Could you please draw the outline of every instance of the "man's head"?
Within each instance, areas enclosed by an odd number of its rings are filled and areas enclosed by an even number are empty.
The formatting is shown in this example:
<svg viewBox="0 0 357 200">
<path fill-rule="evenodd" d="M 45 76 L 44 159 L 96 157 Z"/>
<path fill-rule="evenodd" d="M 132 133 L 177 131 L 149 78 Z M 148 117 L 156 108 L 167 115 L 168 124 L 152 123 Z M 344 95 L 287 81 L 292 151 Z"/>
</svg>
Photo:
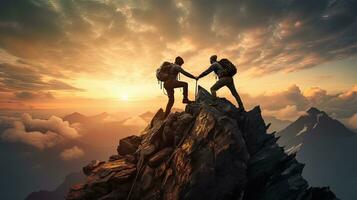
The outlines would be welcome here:
<svg viewBox="0 0 357 200">
<path fill-rule="evenodd" d="M 182 66 L 184 63 L 184 61 L 182 57 L 179 56 L 175 58 L 175 64 L 180 65 L 178 66 Z"/>
<path fill-rule="evenodd" d="M 210 63 L 213 64 L 215 62 L 217 62 L 217 55 L 212 55 L 210 58 Z"/>
</svg>

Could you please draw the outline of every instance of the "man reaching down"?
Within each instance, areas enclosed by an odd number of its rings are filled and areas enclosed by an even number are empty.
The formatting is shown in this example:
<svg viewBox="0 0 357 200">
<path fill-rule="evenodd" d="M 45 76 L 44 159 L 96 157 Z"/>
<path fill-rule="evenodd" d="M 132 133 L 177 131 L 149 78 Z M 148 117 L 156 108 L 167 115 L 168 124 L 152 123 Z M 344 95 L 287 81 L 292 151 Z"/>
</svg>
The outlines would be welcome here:
<svg viewBox="0 0 357 200">
<path fill-rule="evenodd" d="M 207 75 L 213 71 L 218 77 L 218 81 L 210 88 L 212 96 L 216 97 L 216 91 L 223 87 L 223 86 L 227 86 L 236 100 L 241 111 L 245 111 L 242 101 L 235 87 L 233 77 L 236 73 L 237 71 L 235 66 L 227 59 L 222 59 L 219 61 L 217 61 L 217 57 L 218 56 L 214 55 L 210 57 L 210 62 L 211 64 L 209 68 L 200 74 L 197 78 L 198 79 L 203 77 Z"/>
</svg>

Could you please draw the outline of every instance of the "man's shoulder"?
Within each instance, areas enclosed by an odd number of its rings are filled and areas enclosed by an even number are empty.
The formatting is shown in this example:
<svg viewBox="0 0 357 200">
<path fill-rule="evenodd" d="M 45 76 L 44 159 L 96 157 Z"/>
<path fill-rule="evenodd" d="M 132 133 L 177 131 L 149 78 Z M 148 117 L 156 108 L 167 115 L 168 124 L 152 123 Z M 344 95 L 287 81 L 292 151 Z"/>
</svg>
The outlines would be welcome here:
<svg viewBox="0 0 357 200">
<path fill-rule="evenodd" d="M 177 69 L 181 69 L 181 66 L 178 65 L 174 63 L 172 63 L 171 66 L 172 68 Z"/>
<path fill-rule="evenodd" d="M 211 67 L 215 68 L 220 67 L 221 67 L 221 64 L 217 61 L 213 63 L 212 62 Z"/>
</svg>

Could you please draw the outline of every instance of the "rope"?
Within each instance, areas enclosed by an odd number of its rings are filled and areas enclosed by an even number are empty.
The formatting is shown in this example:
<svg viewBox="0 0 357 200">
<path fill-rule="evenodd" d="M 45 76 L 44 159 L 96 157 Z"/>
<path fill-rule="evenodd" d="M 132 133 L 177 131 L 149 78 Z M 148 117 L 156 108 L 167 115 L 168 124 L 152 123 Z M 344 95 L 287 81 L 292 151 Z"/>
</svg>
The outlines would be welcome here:
<svg viewBox="0 0 357 200">
<path fill-rule="evenodd" d="M 137 173 L 133 181 L 133 183 L 131 187 L 127 197 L 126 200 L 130 200 L 132 192 L 134 188 L 140 173 L 141 173 L 141 169 L 142 171 L 144 164 L 143 166 L 144 162 L 144 158 L 139 158 L 141 159 L 137 162 L 140 162 L 140 165 L 137 169 Z"/>
</svg>

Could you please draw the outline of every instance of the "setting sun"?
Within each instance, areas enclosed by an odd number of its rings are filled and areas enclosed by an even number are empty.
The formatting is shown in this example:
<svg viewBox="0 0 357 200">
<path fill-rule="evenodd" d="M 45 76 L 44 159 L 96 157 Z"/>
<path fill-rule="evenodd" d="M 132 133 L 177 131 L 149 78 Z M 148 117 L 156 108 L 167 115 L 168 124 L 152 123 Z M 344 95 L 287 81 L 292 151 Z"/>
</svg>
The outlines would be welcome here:
<svg viewBox="0 0 357 200">
<path fill-rule="evenodd" d="M 121 99 L 123 101 L 128 101 L 129 99 L 129 95 L 125 93 L 121 94 L 120 100 Z"/>
</svg>

